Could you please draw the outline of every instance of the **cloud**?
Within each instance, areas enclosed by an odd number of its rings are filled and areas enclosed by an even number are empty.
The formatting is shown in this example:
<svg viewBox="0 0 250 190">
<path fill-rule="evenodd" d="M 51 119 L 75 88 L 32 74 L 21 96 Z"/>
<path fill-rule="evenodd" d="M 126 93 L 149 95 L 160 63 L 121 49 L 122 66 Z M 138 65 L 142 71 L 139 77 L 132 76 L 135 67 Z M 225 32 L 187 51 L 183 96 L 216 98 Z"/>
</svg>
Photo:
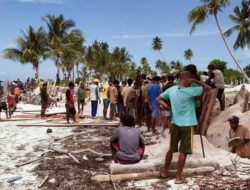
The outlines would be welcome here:
<svg viewBox="0 0 250 190">
<path fill-rule="evenodd" d="M 27 3 L 37 3 L 52 4 L 59 4 L 63 3 L 63 0 L 10 0 L 14 2 Z M 0 2 L 3 2 L 8 0 L 0 0 Z"/>
<path fill-rule="evenodd" d="M 168 37 L 177 38 L 190 37 L 190 36 L 189 32 L 181 33 L 168 33 L 152 34 L 135 35 L 132 35 L 126 34 L 114 36 L 115 39 L 150 39 L 156 36 L 163 38 Z M 192 37 L 208 36 L 212 36 L 220 34 L 219 33 L 218 31 L 214 30 L 215 31 L 203 32 L 197 32 L 193 34 L 192 33 Z"/>
</svg>

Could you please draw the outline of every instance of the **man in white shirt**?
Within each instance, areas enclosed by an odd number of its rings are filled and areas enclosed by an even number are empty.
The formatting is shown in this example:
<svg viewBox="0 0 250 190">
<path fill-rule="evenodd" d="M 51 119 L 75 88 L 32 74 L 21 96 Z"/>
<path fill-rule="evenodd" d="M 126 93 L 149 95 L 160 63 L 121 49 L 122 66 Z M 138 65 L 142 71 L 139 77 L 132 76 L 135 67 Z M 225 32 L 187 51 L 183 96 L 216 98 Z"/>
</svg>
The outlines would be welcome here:
<svg viewBox="0 0 250 190">
<path fill-rule="evenodd" d="M 90 86 L 90 97 L 89 95 L 91 102 L 91 115 L 92 117 L 96 117 L 98 105 L 98 100 L 100 104 L 100 102 L 101 102 L 99 94 L 99 88 L 98 83 L 99 85 L 99 81 L 98 79 L 94 79 L 92 84 Z"/>
<path fill-rule="evenodd" d="M 224 85 L 224 77 L 223 72 L 216 68 L 217 67 L 213 64 L 209 64 L 207 68 L 208 68 L 209 72 L 209 76 L 208 81 L 213 87 L 218 88 L 218 93 L 217 97 L 220 103 L 220 106 L 222 112 L 225 108 L 225 104 L 224 91 L 225 86 Z"/>
</svg>

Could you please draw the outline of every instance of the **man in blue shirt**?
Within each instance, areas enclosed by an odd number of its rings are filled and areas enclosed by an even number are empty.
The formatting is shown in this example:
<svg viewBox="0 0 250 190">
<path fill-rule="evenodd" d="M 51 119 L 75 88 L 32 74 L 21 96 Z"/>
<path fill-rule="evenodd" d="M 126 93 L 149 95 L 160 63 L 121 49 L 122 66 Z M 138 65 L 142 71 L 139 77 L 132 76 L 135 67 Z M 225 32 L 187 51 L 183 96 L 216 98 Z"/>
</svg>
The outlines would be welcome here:
<svg viewBox="0 0 250 190">
<path fill-rule="evenodd" d="M 160 77 L 157 76 L 153 78 L 153 84 L 149 87 L 148 92 L 147 90 L 149 100 L 150 108 L 152 112 L 151 117 L 151 128 L 153 133 L 156 133 L 155 126 L 156 125 L 156 121 L 160 113 L 160 107 L 157 101 L 157 97 L 159 96 L 161 92 L 161 88 L 159 84 L 160 80 Z M 148 129 L 149 131 L 151 130 L 149 129 Z"/>
<path fill-rule="evenodd" d="M 169 105 L 163 100 L 170 100 L 171 106 L 171 110 L 173 115 L 172 122 L 172 126 L 170 130 L 171 135 L 169 152 L 168 150 L 165 160 L 165 166 L 160 172 L 161 177 L 167 177 L 168 169 L 170 165 L 172 158 L 173 153 L 180 152 L 177 168 L 177 173 L 175 181 L 176 184 L 180 184 L 185 182 L 185 180 L 182 176 L 182 172 L 186 161 L 187 154 L 192 154 L 193 138 L 193 126 L 199 125 L 196 117 L 195 104 L 195 97 L 199 96 L 203 93 L 203 88 L 210 89 L 207 85 L 202 83 L 199 81 L 192 79 L 192 76 L 190 72 L 183 72 L 180 77 L 180 81 L 179 85 L 174 86 L 170 88 L 160 95 L 157 99 L 158 103 L 165 109 L 169 109 Z M 192 82 L 198 83 L 201 86 L 194 87 L 190 87 Z M 180 140 L 180 148 L 177 147 Z"/>
</svg>

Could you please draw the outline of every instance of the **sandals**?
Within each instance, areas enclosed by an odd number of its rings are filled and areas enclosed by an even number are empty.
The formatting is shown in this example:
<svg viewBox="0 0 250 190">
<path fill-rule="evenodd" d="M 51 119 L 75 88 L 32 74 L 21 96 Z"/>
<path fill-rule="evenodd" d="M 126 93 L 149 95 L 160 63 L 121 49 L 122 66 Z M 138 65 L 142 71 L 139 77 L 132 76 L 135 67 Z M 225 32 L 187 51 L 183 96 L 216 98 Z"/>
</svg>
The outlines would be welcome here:
<svg viewBox="0 0 250 190">
<path fill-rule="evenodd" d="M 163 173 L 164 168 L 163 167 L 161 168 L 160 169 L 159 175 L 161 179 L 165 179 L 169 176 L 164 176 Z"/>
</svg>

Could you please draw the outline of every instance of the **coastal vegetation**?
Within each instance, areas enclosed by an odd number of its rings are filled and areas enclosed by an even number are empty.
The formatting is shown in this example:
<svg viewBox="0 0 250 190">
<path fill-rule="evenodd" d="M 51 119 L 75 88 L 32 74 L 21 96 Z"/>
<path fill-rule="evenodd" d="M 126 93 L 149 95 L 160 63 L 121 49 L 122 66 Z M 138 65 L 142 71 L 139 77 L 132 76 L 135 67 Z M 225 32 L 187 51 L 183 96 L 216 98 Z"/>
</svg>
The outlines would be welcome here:
<svg viewBox="0 0 250 190">
<path fill-rule="evenodd" d="M 155 36 L 152 40 L 151 49 L 160 53 L 160 58 L 154 64 L 149 62 L 147 57 L 142 57 L 139 63 L 134 63 L 132 54 L 124 47 L 110 47 L 109 43 L 95 40 L 90 45 L 86 46 L 84 33 L 76 28 L 76 24 L 73 20 L 64 18 L 64 16 L 47 15 L 42 18 L 44 26 L 39 27 L 37 30 L 30 25 L 26 31 L 21 31 L 20 35 L 16 39 L 16 43 L 15 47 L 5 49 L 3 52 L 3 57 L 24 64 L 32 64 L 37 77 L 41 77 L 39 71 L 39 67 L 46 58 L 52 60 L 57 68 L 55 75 L 60 76 L 64 73 L 68 80 L 75 80 L 81 78 L 85 80 L 90 76 L 104 77 L 122 80 L 129 77 L 135 77 L 138 69 L 145 73 L 157 74 L 156 69 L 160 75 L 167 75 L 173 70 L 182 70 L 185 65 L 178 60 L 168 60 L 163 56 L 167 54 L 162 52 L 164 44 L 162 40 L 159 36 Z M 235 25 L 224 32 L 223 33 L 218 17 L 220 12 L 230 4 L 231 0 L 201 0 L 201 5 L 193 8 L 188 15 L 188 22 L 192 24 L 190 34 L 196 31 L 197 26 L 205 22 L 209 16 L 213 16 L 224 43 L 237 68 L 236 70 L 227 68 L 225 63 L 223 71 L 225 75 L 232 79 L 225 79 L 228 82 L 233 79 L 242 80 L 243 78 L 247 80 L 250 72 L 250 66 L 242 68 L 237 60 L 234 56 L 229 44 L 227 42 L 226 38 L 235 33 L 236 39 L 233 45 L 234 50 L 248 48 L 250 47 L 250 0 L 242 0 L 241 4 L 237 5 L 234 9 L 233 13 L 229 15 L 229 19 Z M 184 52 L 183 57 L 190 63 L 196 64 L 199 68 L 199 63 L 193 63 L 192 59 L 194 55 L 192 48 L 187 48 Z M 211 61 L 220 65 L 223 61 L 216 59 Z"/>
</svg>

